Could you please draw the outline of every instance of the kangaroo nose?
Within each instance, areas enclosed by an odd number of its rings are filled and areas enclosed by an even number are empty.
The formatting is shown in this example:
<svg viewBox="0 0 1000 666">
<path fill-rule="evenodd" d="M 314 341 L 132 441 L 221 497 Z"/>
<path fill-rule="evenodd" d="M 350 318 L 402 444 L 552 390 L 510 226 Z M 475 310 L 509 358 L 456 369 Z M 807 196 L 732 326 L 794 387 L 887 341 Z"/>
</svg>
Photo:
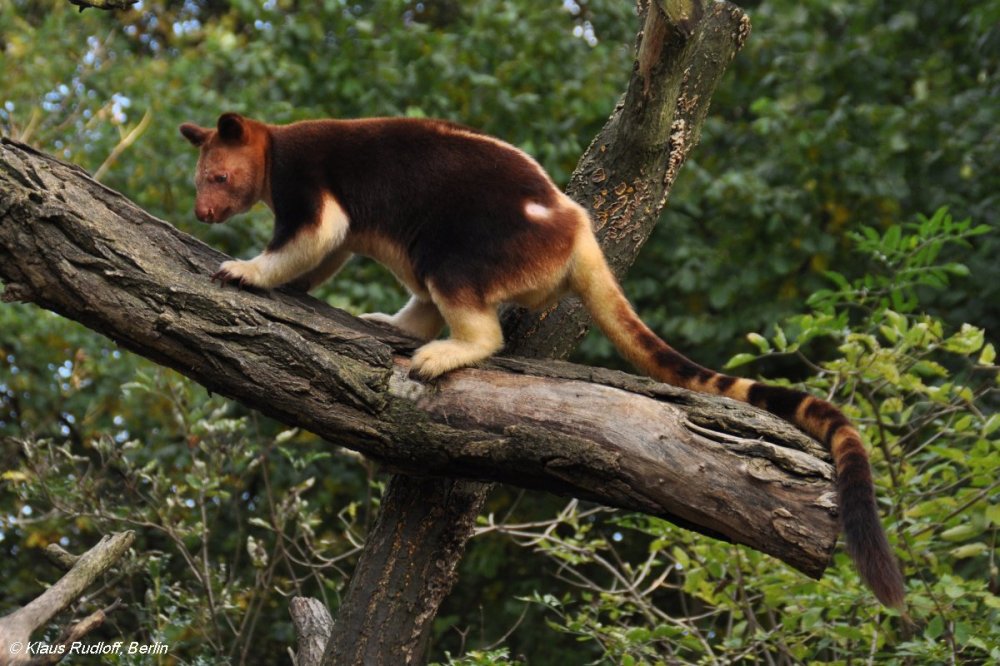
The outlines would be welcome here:
<svg viewBox="0 0 1000 666">
<path fill-rule="evenodd" d="M 214 215 L 214 209 L 208 206 L 196 205 L 195 213 L 198 220 L 204 222 L 212 222 Z"/>
</svg>

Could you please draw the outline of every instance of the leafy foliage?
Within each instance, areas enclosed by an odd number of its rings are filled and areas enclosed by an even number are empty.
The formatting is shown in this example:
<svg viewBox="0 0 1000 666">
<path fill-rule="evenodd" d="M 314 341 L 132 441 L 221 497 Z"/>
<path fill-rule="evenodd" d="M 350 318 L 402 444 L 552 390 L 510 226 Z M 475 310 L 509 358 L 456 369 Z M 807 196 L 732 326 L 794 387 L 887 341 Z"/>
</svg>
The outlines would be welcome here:
<svg viewBox="0 0 1000 666">
<path fill-rule="evenodd" d="M 156 641 L 170 646 L 171 654 L 203 655 L 213 661 L 247 662 L 247 654 L 261 654 L 260 645 L 290 645 L 295 641 L 288 625 L 260 621 L 292 594 L 316 596 L 334 605 L 345 577 L 339 563 L 356 555 L 361 546 L 367 513 L 354 498 L 366 496 L 352 476 L 340 474 L 313 437 L 293 431 L 267 432 L 273 427 L 218 397 L 204 398 L 204 390 L 167 371 L 152 370 L 121 386 L 125 411 L 134 399 L 152 410 L 154 448 L 124 432 L 87 441 L 81 448 L 70 439 L 58 443 L 50 439 L 20 441 L 21 464 L 2 475 L 19 517 L 0 521 L 3 536 L 29 550 L 54 542 L 75 551 L 93 534 L 132 529 L 137 533 L 133 556 L 106 586 L 105 594 L 125 600 L 131 613 L 111 615 L 105 633 L 111 641 L 122 636 L 147 644 Z M 324 510 L 309 499 L 319 489 L 330 502 Z M 27 566 L 25 587 L 39 572 Z M 20 578 L 12 571 L 9 584 Z"/>
<path fill-rule="evenodd" d="M 805 663 L 849 660 L 852 655 L 869 654 L 880 663 L 983 663 L 1000 658 L 1000 597 L 996 582 L 997 537 L 1000 530 L 997 469 L 1000 458 L 1000 417 L 988 407 L 1000 384 L 994 345 L 984 342 L 984 330 L 964 324 L 957 331 L 919 310 L 919 289 L 946 287 L 949 276 L 967 272 L 962 265 L 935 261 L 950 246 L 968 246 L 968 239 L 987 233 L 989 228 L 953 220 L 944 209 L 911 225 L 891 225 L 883 234 L 867 227 L 852 237 L 869 262 L 869 271 L 853 281 L 830 271 L 831 288 L 811 296 L 812 312 L 790 318 L 769 338 L 753 335 L 759 353 L 736 356 L 731 366 L 774 355 L 793 355 L 809 363 L 815 372 L 804 385 L 841 403 L 873 445 L 873 462 L 888 515 L 888 531 L 908 578 L 908 611 L 913 623 L 878 607 L 860 587 L 848 557 L 840 555 L 821 581 L 813 582 L 756 552 L 694 536 L 657 518 L 623 514 L 600 526 L 569 512 L 537 535 L 536 549 L 558 564 L 579 590 L 562 596 L 536 593 L 530 599 L 549 610 L 553 628 L 598 644 L 606 660 L 613 663 L 732 662 L 754 659 L 777 663 Z M 820 365 L 810 360 L 807 351 L 817 339 L 833 339 L 838 354 Z M 615 542 L 630 542 L 631 557 L 622 556 Z"/>
<path fill-rule="evenodd" d="M 746 329 L 761 330 L 802 307 L 804 298 L 824 285 L 824 271 L 859 272 L 862 268 L 845 235 L 865 224 L 880 230 L 947 205 L 955 215 L 997 228 L 1000 178 L 1000 109 L 993 101 L 1000 96 L 1000 6 L 996 4 L 821 1 L 759 2 L 750 9 L 754 32 L 713 101 L 713 111 L 703 131 L 702 142 L 680 175 L 663 221 L 625 286 L 648 322 L 681 349 L 698 351 L 697 359 L 712 366 L 723 362 Z M 971 248 L 949 251 L 978 277 L 974 297 L 962 285 L 927 296 L 924 304 L 954 326 L 970 320 L 984 326 L 995 343 L 1000 325 L 999 235 L 981 237 Z"/>
</svg>

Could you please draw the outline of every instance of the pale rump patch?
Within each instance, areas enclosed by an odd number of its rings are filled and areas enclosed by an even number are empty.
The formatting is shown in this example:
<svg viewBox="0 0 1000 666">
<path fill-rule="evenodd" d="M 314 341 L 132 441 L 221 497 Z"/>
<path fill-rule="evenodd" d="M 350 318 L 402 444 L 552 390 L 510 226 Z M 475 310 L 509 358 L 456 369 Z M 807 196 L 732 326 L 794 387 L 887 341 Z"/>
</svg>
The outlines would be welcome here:
<svg viewBox="0 0 1000 666">
<path fill-rule="evenodd" d="M 535 202 L 528 202 L 524 207 L 524 213 L 530 218 L 534 220 L 546 220 L 552 217 L 552 210 L 545 206 Z"/>
<path fill-rule="evenodd" d="M 226 274 L 228 279 L 247 285 L 268 288 L 288 283 L 318 267 L 328 256 L 342 244 L 349 230 L 349 220 L 344 210 L 332 195 L 324 194 L 319 224 L 302 229 L 289 241 L 274 251 L 267 251 L 249 261 L 227 261 L 222 264 L 218 274 Z"/>
<path fill-rule="evenodd" d="M 524 257 L 523 264 L 513 267 L 522 270 L 510 271 L 489 287 L 485 301 L 492 304 L 511 302 L 533 309 L 547 307 L 566 294 L 570 287 L 568 279 L 580 235 L 593 235 L 589 217 L 583 208 L 561 193 L 557 193 L 557 202 L 550 208 L 531 201 L 525 204 L 525 213 L 533 205 L 548 212 L 546 218 L 530 218 L 540 223 L 544 222 L 552 231 L 549 237 L 554 241 L 543 246 L 543 250 Z M 571 230 L 572 238 L 558 229 Z"/>
</svg>

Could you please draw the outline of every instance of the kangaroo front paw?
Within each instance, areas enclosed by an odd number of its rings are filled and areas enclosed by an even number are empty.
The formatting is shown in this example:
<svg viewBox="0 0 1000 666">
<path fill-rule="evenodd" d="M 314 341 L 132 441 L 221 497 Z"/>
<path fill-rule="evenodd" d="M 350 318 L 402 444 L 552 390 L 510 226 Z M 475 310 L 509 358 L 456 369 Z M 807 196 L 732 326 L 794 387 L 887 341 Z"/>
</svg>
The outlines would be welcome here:
<svg viewBox="0 0 1000 666">
<path fill-rule="evenodd" d="M 218 271 L 213 274 L 211 278 L 213 282 L 218 280 L 223 284 L 234 282 L 240 287 L 264 287 L 258 266 L 252 261 L 231 260 L 222 263 Z"/>
</svg>

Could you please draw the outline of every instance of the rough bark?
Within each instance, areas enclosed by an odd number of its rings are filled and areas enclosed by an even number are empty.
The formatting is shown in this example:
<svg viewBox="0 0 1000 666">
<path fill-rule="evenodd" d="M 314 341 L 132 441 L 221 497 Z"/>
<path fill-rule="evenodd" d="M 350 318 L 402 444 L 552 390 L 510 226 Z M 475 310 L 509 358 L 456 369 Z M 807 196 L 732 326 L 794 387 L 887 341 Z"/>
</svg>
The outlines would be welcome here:
<svg viewBox="0 0 1000 666">
<path fill-rule="evenodd" d="M 298 650 L 293 656 L 293 662 L 295 666 L 315 666 L 321 662 L 327 642 L 333 628 L 333 620 L 329 612 L 322 602 L 314 598 L 293 597 L 289 605 L 289 611 L 292 618 L 298 643 Z"/>
<path fill-rule="evenodd" d="M 366 538 L 365 545 L 342 600 L 335 622 L 327 632 L 328 642 L 319 659 L 301 665 L 390 663 L 415 664 L 424 662 L 433 621 L 442 602 L 458 579 L 457 568 L 492 484 L 451 478 L 431 478 L 400 473 L 391 478 L 381 502 L 379 516 Z"/>
<path fill-rule="evenodd" d="M 441 602 L 451 589 L 457 577 L 456 568 L 482 505 L 484 495 L 477 484 L 468 484 L 449 479 L 423 479 L 419 484 L 406 475 L 395 475 L 389 483 L 378 518 L 368 538 L 340 609 L 322 664 L 370 664 L 374 663 L 417 664 L 425 661 L 431 625 Z"/>
<path fill-rule="evenodd" d="M 27 647 L 33 632 L 43 627 L 79 597 L 126 553 L 134 540 L 134 533 L 130 531 L 106 536 L 85 554 L 72 560 L 71 568 L 61 579 L 25 606 L 0 618 L 0 666 L 11 666 L 30 663 L 45 664 L 57 663 L 67 654 L 65 647 L 103 623 L 108 609 L 99 610 L 67 628 L 56 642 L 52 644 L 53 654 L 39 655 L 28 654 Z M 71 560 L 61 557 L 63 564 L 68 564 Z M 58 651 L 57 645 L 64 646 L 62 651 Z"/>
</svg>

